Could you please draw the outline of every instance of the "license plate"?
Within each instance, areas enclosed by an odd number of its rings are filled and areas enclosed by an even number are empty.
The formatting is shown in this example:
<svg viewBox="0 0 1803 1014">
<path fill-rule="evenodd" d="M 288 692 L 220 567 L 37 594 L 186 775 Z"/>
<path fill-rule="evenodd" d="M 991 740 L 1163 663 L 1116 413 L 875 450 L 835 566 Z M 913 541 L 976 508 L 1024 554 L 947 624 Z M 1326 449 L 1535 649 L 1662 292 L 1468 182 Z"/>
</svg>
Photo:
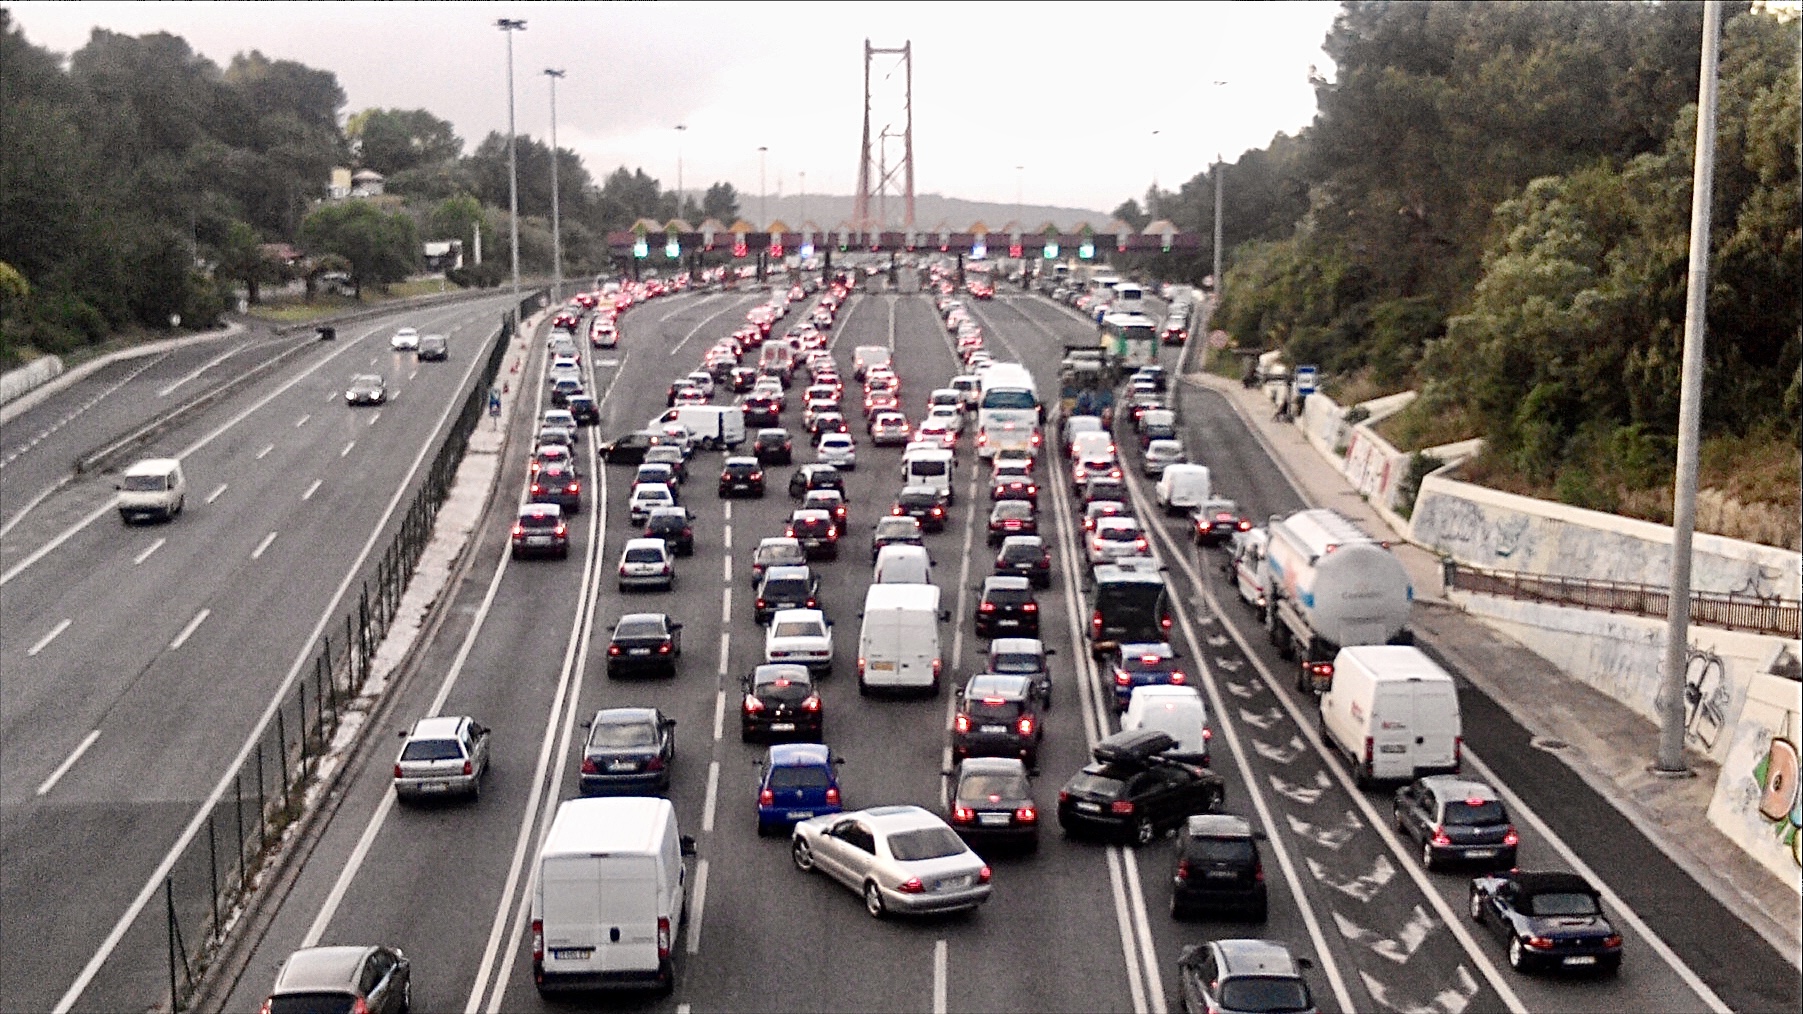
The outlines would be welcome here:
<svg viewBox="0 0 1803 1014">
<path fill-rule="evenodd" d="M 1563 964 L 1570 966 L 1583 966 L 1594 965 L 1597 960 L 1595 956 L 1591 955 L 1583 955 L 1579 956 L 1571 956 L 1563 959 Z"/>
<path fill-rule="evenodd" d="M 633 648 L 629 650 L 629 654 L 636 656 L 643 656 L 651 654 L 651 649 L 647 648 Z"/>
<path fill-rule="evenodd" d="M 1002 619 L 997 621 L 997 626 L 1004 627 L 1016 627 L 1020 625 L 1020 621 L 1017 619 Z"/>
<path fill-rule="evenodd" d="M 620 772 L 631 771 L 636 768 L 636 763 L 629 761 L 617 761 L 609 761 L 606 768 L 611 772 Z"/>
<path fill-rule="evenodd" d="M 1005 813 L 981 813 L 979 816 L 979 824 L 986 826 L 1005 826 L 1009 824 L 1010 820 L 1010 815 Z"/>
<path fill-rule="evenodd" d="M 987 724 L 980 727 L 981 732 L 987 734 L 998 734 L 1006 732 L 1007 727 L 1005 725 L 993 724 Z"/>
<path fill-rule="evenodd" d="M 441 792 L 447 790 L 447 785 L 443 783 L 430 782 L 419 785 L 420 790 L 424 792 Z"/>
<path fill-rule="evenodd" d="M 1078 810 L 1085 812 L 1099 813 L 1102 810 L 1100 804 L 1092 802 L 1077 802 L 1075 805 Z"/>
<path fill-rule="evenodd" d="M 789 812 L 789 817 L 798 820 L 810 819 L 816 815 L 813 811 L 799 810 Z"/>
<path fill-rule="evenodd" d="M 770 729 L 775 732 L 788 732 L 795 731 L 796 727 L 796 723 L 790 722 L 771 723 Z"/>
<path fill-rule="evenodd" d="M 1232 871 L 1211 870 L 1206 872 L 1205 878 L 1212 880 L 1232 880 L 1237 879 L 1237 874 Z"/>
<path fill-rule="evenodd" d="M 875 671 L 893 672 L 896 668 L 896 664 L 892 661 L 882 660 L 884 661 L 873 661 L 869 663 L 868 668 Z"/>
<path fill-rule="evenodd" d="M 551 952 L 553 958 L 559 960 L 585 960 L 593 956 L 594 948 L 554 948 Z"/>
<path fill-rule="evenodd" d="M 1468 850 L 1464 853 L 1467 857 L 1476 859 L 1487 858 L 1494 858 L 1497 854 L 1497 849 L 1474 849 Z"/>
<path fill-rule="evenodd" d="M 549 545 L 552 541 L 551 537 L 545 536 L 528 537 L 526 541 L 528 545 L 540 546 L 541 545 Z"/>
<path fill-rule="evenodd" d="M 1379 747 L 1379 752 L 1386 754 L 1402 754 L 1407 752 L 1407 746 L 1404 744 L 1387 744 Z"/>
<path fill-rule="evenodd" d="M 967 887 L 972 883 L 972 876 L 966 875 L 964 876 L 944 878 L 938 881 L 935 887 L 939 890 L 955 890 Z"/>
</svg>

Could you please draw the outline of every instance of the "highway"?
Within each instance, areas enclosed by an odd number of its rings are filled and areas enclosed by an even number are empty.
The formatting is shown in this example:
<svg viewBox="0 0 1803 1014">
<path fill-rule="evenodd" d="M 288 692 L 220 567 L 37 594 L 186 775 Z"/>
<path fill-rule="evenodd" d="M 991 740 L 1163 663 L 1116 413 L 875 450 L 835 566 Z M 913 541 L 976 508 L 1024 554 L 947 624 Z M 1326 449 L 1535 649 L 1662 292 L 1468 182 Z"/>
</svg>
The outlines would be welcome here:
<svg viewBox="0 0 1803 1014">
<path fill-rule="evenodd" d="M 99 961 L 77 1009 L 139 1008 L 168 986 L 161 910 L 115 942 L 111 936 L 206 797 L 213 792 L 295 666 L 312 657 L 322 625 L 341 616 L 344 591 L 367 573 L 396 520 L 396 507 L 417 488 L 425 458 L 470 389 L 508 299 L 495 296 L 461 304 L 390 313 L 344 329 L 333 344 L 249 333 L 110 365 L 19 415 L 6 429 L 4 572 L 1 576 L 0 732 L 7 754 L 0 773 L 0 897 L 10 941 L 0 975 L 9 1009 L 52 1009 L 90 963 Z M 72 460 L 191 397 L 279 355 L 275 363 L 124 457 L 179 456 L 190 482 L 184 512 L 171 524 L 124 527 L 112 509 L 112 475 L 96 472 L 64 482 Z M 388 348 L 388 337 L 401 323 L 451 335 L 452 358 L 424 364 Z M 348 408 L 342 394 L 351 373 L 384 372 L 392 397 L 380 408 Z"/>
<path fill-rule="evenodd" d="M 680 561 L 677 591 L 620 595 L 610 578 L 624 537 L 627 469 L 587 463 L 591 495 L 566 561 L 511 561 L 505 534 L 525 480 L 527 427 L 541 405 L 522 396 L 511 419 L 516 437 L 467 574 L 411 673 L 393 686 L 384 722 L 356 757 L 328 823 L 252 945 L 223 1009 L 253 1010 L 285 955 L 313 943 L 384 942 L 409 953 L 417 1010 L 552 1010 L 532 989 L 524 907 L 533 854 L 558 800 L 576 797 L 581 723 L 602 707 L 657 706 L 679 722 L 672 798 L 683 832 L 699 839 L 673 996 L 623 1002 L 653 1010 L 1175 1010 L 1175 959 L 1184 946 L 1223 935 L 1274 937 L 1317 962 L 1308 979 L 1323 1009 L 1445 1011 L 1774 1009 L 1794 1001 L 1794 982 L 1777 955 L 1630 829 L 1601 819 L 1605 807 L 1561 766 L 1536 755 L 1497 705 L 1464 686 L 1469 767 L 1502 776 L 1521 835 L 1524 866 L 1592 869 L 1613 892 L 1604 903 L 1629 942 L 1621 975 L 1597 981 L 1519 976 L 1464 915 L 1466 877 L 1426 872 L 1390 828 L 1387 796 L 1355 790 L 1342 762 L 1323 753 L 1309 708 L 1279 676 L 1283 665 L 1217 573 L 1218 555 L 1188 547 L 1177 519 L 1161 527 L 1157 549 L 1183 608 L 1174 641 L 1202 676 L 1228 808 L 1265 830 L 1271 916 L 1267 925 L 1172 920 L 1165 913 L 1173 858 L 1168 840 L 1135 850 L 1065 841 L 1049 819 L 1037 856 L 997 859 L 994 899 L 970 917 L 875 922 L 850 892 L 792 868 L 784 841 L 754 834 L 755 748 L 735 736 L 739 677 L 762 659 L 762 629 L 752 622 L 748 559 L 759 538 L 778 533 L 794 504 L 783 494 L 789 469 L 774 466 L 767 499 L 719 501 L 712 486 L 720 455 L 698 454 L 683 501 L 696 515 L 696 554 Z M 840 663 L 824 687 L 827 739 L 843 756 L 847 808 L 903 801 L 941 809 L 951 696 L 903 701 L 859 698 L 853 668 L 858 606 L 868 581 L 868 530 L 898 488 L 899 451 L 859 443 L 860 467 L 850 476 L 851 534 L 838 561 L 818 564 Z M 620 348 L 586 355 L 604 423 L 584 436 L 581 454 L 659 414 L 668 382 L 692 369 L 709 343 L 736 328 L 761 291 L 672 296 L 627 311 Z M 1088 745 L 1114 728 L 1080 632 L 1080 571 L 1067 483 L 1043 462 L 1042 529 L 1054 536 L 1054 587 L 1040 596 L 1044 641 L 1055 649 L 1056 710 L 1050 713 L 1035 796 L 1049 818 L 1059 785 L 1086 760 Z M 389 787 L 394 731 L 429 713 L 469 714 L 495 730 L 494 767 L 479 803 L 398 808 Z M 940 320 L 926 296 L 856 292 L 841 312 L 831 346 L 848 380 L 851 346 L 891 346 L 910 413 L 960 368 Z M 946 627 L 950 683 L 975 670 L 983 644 L 971 631 L 972 590 L 990 570 L 982 538 L 984 465 L 962 452 L 952 526 L 926 538 L 954 623 Z M 1254 439 L 1217 397 L 1196 390 L 1183 394 L 1187 446 L 1253 517 L 1304 506 Z M 1026 362 L 1050 397 L 1062 344 L 1093 341 L 1093 326 L 1039 296 L 1009 293 L 973 306 L 997 359 Z M 672 681 L 609 681 L 601 653 L 614 620 L 625 611 L 666 611 L 685 623 L 681 673 Z M 1144 519 L 1150 487 L 1134 481 Z M 801 429 L 793 399 L 784 425 Z"/>
</svg>

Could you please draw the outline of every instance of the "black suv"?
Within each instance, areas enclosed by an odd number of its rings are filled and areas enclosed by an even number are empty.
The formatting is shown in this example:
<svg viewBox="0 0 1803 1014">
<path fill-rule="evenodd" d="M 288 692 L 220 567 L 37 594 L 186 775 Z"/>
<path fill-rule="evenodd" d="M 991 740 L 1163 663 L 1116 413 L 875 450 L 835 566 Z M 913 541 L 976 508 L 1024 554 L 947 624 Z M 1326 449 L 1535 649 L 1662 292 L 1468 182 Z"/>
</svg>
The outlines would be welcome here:
<svg viewBox="0 0 1803 1014">
<path fill-rule="evenodd" d="M 565 406 L 580 425 L 589 426 L 598 425 L 601 417 L 597 402 L 594 397 L 586 394 L 568 396 Z"/>
<path fill-rule="evenodd" d="M 801 499 L 808 491 L 828 489 L 838 490 L 848 500 L 844 477 L 834 466 L 825 464 L 807 464 L 798 469 L 791 475 L 788 486 L 790 498 Z"/>
<path fill-rule="evenodd" d="M 1178 835 L 1170 912 L 1173 918 L 1181 919 L 1201 913 L 1224 909 L 1238 912 L 1255 921 L 1264 922 L 1267 917 L 1267 891 L 1258 841 L 1264 838 L 1263 832 L 1254 831 L 1245 817 L 1229 814 L 1190 815 Z"/>
<path fill-rule="evenodd" d="M 975 613 L 975 630 L 979 637 L 995 637 L 999 632 L 1021 637 L 1037 637 L 1039 630 L 1038 608 L 1031 585 L 1026 578 L 1009 576 L 992 576 L 985 579 Z"/>
<path fill-rule="evenodd" d="M 774 566 L 766 570 L 759 585 L 754 603 L 754 613 L 757 624 L 768 624 L 776 611 L 787 609 L 817 609 L 819 580 L 807 566 Z"/>
<path fill-rule="evenodd" d="M 1206 769 L 1176 761 L 1162 755 L 1178 744 L 1171 736 L 1158 730 L 1140 729 L 1116 733 L 1096 745 L 1091 752 L 1095 762 L 1086 766 L 1060 790 L 1058 815 L 1061 827 L 1070 835 L 1088 834 L 1139 845 L 1146 845 L 1186 822 L 1194 814 L 1218 811 L 1225 794 L 1223 778 Z"/>
<path fill-rule="evenodd" d="M 1011 757 L 1020 759 L 1031 772 L 1038 769 L 1038 750 L 1044 732 L 1035 707 L 1035 686 L 1027 676 L 984 673 L 970 678 L 959 693 L 953 721 L 952 749 L 954 762 L 971 757 Z"/>
<path fill-rule="evenodd" d="M 1041 537 L 1036 535 L 1011 535 L 1004 538 L 994 562 L 994 572 L 999 575 L 1024 576 L 1037 589 L 1048 589 L 1051 584 L 1051 554 Z"/>
<path fill-rule="evenodd" d="M 723 498 L 741 494 L 761 499 L 765 491 L 765 478 L 762 465 L 753 457 L 728 457 L 724 463 L 719 482 L 719 495 Z"/>
<path fill-rule="evenodd" d="M 839 529 L 830 512 L 823 510 L 798 510 L 792 515 L 784 536 L 798 539 L 809 559 L 822 558 L 837 559 L 840 534 Z"/>
<path fill-rule="evenodd" d="M 924 532 L 941 532 L 946 528 L 949 501 L 945 494 L 933 487 L 921 486 L 909 486 L 902 489 L 891 511 L 892 515 L 913 517 L 919 522 Z"/>
<path fill-rule="evenodd" d="M 743 696 L 741 710 L 741 737 L 743 742 L 776 739 L 799 739 L 812 742 L 823 742 L 823 716 L 821 699 L 815 690 L 811 675 L 805 666 L 789 664 L 768 664 L 757 666 L 743 681 Z"/>
<path fill-rule="evenodd" d="M 764 428 L 758 430 L 753 441 L 753 453 L 761 464 L 793 464 L 793 440 L 787 430 L 779 428 Z"/>
<path fill-rule="evenodd" d="M 659 507 L 652 510 L 648 516 L 643 534 L 647 538 L 661 538 L 675 555 L 685 557 L 694 555 L 694 538 L 691 514 L 683 507 Z"/>
<path fill-rule="evenodd" d="M 1418 779 L 1396 791 L 1392 807 L 1397 828 L 1420 844 L 1423 867 L 1430 870 L 1452 862 L 1469 862 L 1495 868 L 1514 867 L 1519 838 L 1496 791 L 1486 783 L 1451 775 L 1437 775 Z"/>
</svg>

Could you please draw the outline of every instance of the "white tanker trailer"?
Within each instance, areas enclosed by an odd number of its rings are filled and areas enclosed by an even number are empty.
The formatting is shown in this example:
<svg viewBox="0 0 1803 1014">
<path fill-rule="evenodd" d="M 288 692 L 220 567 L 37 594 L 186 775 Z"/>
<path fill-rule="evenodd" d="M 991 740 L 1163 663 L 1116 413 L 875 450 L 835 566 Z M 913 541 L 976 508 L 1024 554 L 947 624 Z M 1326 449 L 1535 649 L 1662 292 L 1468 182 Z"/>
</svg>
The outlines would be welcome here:
<svg viewBox="0 0 1803 1014">
<path fill-rule="evenodd" d="M 1342 646 L 1413 643 L 1407 628 L 1412 602 L 1412 588 L 1406 569 L 1386 544 L 1366 535 L 1346 517 L 1329 509 L 1310 509 L 1282 518 L 1273 515 L 1268 526 L 1269 540 L 1262 566 L 1266 594 L 1265 625 L 1282 658 L 1299 662 L 1295 681 L 1299 690 L 1325 691 L 1331 683 L 1334 657 Z"/>
</svg>

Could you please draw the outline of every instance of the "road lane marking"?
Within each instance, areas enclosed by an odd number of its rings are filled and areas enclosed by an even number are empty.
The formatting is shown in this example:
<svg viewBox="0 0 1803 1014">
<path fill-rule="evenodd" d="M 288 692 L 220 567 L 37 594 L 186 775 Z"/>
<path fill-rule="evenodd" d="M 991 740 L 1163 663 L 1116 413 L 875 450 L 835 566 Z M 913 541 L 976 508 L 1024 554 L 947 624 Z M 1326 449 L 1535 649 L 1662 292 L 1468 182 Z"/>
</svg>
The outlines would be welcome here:
<svg viewBox="0 0 1803 1014">
<path fill-rule="evenodd" d="M 177 636 L 169 645 L 169 650 L 176 650 L 183 646 L 201 624 L 210 614 L 210 609 L 204 607 L 194 616 Z"/>
<path fill-rule="evenodd" d="M 723 587 L 721 617 L 721 621 L 723 625 L 730 622 L 731 614 L 732 589 L 730 585 Z"/>
<path fill-rule="evenodd" d="M 343 448 L 340 453 L 340 457 L 342 458 L 346 457 L 355 446 L 357 441 L 351 439 Z"/>
<path fill-rule="evenodd" d="M 704 801 L 702 824 L 702 833 L 712 833 L 714 828 L 717 800 L 720 765 L 717 760 L 710 763 Z"/>
<path fill-rule="evenodd" d="M 732 564 L 731 555 L 726 555 L 722 561 L 722 571 L 723 581 L 730 585 L 732 578 Z"/>
<path fill-rule="evenodd" d="M 410 381 L 414 380 L 418 374 L 419 370 L 416 366 L 408 375 L 407 379 Z"/>
<path fill-rule="evenodd" d="M 151 555 L 163 546 L 167 540 L 166 538 L 159 538 L 146 548 L 136 555 L 134 559 L 134 565 L 140 565 Z"/>
<path fill-rule="evenodd" d="M 294 423 L 294 427 L 298 428 L 304 425 L 311 418 L 311 414 L 304 414 Z"/>
<path fill-rule="evenodd" d="M 271 531 L 258 545 L 251 555 L 251 559 L 255 560 L 260 558 L 277 536 L 277 532 Z"/>
<path fill-rule="evenodd" d="M 380 419 L 382 413 L 379 410 L 371 415 L 367 425 L 373 427 Z"/>
<path fill-rule="evenodd" d="M 1148 1000 L 1153 1014 L 1167 1014 L 1168 1008 L 1156 953 L 1155 941 L 1150 929 L 1136 854 L 1133 848 L 1121 848 L 1121 855 L 1124 868 L 1123 874 L 1129 893 L 1129 903 L 1134 919 Z"/>
<path fill-rule="evenodd" d="M 720 639 L 720 649 L 718 667 L 718 674 L 723 680 L 729 670 L 729 654 L 730 632 L 722 632 Z"/>
<path fill-rule="evenodd" d="M 730 552 L 732 548 L 732 527 L 729 523 L 723 526 L 722 534 L 723 540 L 723 547 L 726 551 Z"/>
<path fill-rule="evenodd" d="M 948 968 L 948 945 L 946 939 L 939 939 L 935 941 L 933 953 L 933 985 L 932 1008 L 935 1014 L 947 1014 Z"/>
<path fill-rule="evenodd" d="M 321 487 L 323 480 L 317 479 L 307 488 L 302 497 L 303 501 L 310 500 L 316 491 Z"/>
<path fill-rule="evenodd" d="M 205 498 L 205 503 L 210 505 L 220 497 L 228 488 L 228 484 L 222 483 Z"/>
<path fill-rule="evenodd" d="M 257 460 L 261 460 L 274 450 L 275 445 L 273 443 L 268 445 L 257 453 L 255 457 Z"/>
<path fill-rule="evenodd" d="M 1129 912 L 1120 856 L 1121 848 L 1114 844 L 1106 847 L 1106 857 L 1116 917 L 1121 929 L 1120 934 L 1123 958 L 1127 972 L 1132 1005 L 1136 1014 L 1145 1014 L 1148 1010 L 1145 988 L 1139 973 L 1139 963 L 1137 951 L 1137 936 L 1132 927 L 1132 918 Z"/>
<path fill-rule="evenodd" d="M 713 738 L 717 741 L 723 739 L 724 716 L 726 701 L 726 692 L 723 688 L 717 692 L 713 726 Z"/>
<path fill-rule="evenodd" d="M 729 523 L 732 519 L 733 506 L 731 501 L 725 501 L 723 505 L 723 519 Z"/>
<path fill-rule="evenodd" d="M 67 758 L 37 787 L 35 794 L 40 797 L 46 795 L 87 751 L 91 748 L 100 736 L 100 730 L 96 729 L 90 732 Z"/>
<path fill-rule="evenodd" d="M 251 343 L 245 342 L 230 350 L 219 355 L 197 368 L 179 378 L 157 392 L 157 397 L 162 398 L 167 396 L 191 380 L 248 347 Z"/>
<path fill-rule="evenodd" d="M 58 623 L 47 633 L 29 648 L 26 653 L 28 657 L 36 656 L 72 624 L 72 618 L 65 618 Z"/>
<path fill-rule="evenodd" d="M 699 954 L 702 920 L 705 909 L 709 864 L 707 859 L 700 859 L 697 865 L 696 884 L 692 898 L 693 913 L 691 922 L 687 929 L 687 948 L 689 955 Z"/>
<path fill-rule="evenodd" d="M 896 310 L 899 299 L 893 298 L 886 300 L 888 308 L 888 323 L 887 346 L 892 354 L 895 348 Z"/>
<path fill-rule="evenodd" d="M 727 307 L 705 318 L 686 334 L 683 339 L 670 349 L 668 355 L 673 357 L 701 330 L 717 318 L 739 306 L 739 301 L 735 299 L 730 301 Z"/>
</svg>

